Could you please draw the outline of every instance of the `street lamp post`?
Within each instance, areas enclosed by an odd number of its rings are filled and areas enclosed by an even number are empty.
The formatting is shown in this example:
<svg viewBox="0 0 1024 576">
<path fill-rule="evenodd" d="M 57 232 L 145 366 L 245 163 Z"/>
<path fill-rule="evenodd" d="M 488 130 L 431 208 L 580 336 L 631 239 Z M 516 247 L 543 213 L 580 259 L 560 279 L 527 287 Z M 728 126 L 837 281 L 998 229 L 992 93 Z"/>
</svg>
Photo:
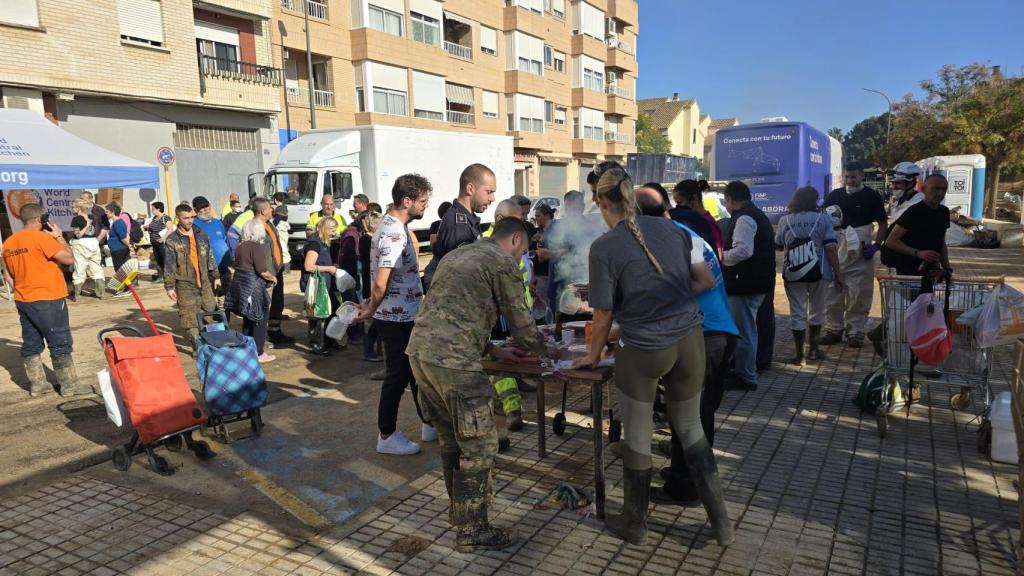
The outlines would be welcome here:
<svg viewBox="0 0 1024 576">
<path fill-rule="evenodd" d="M 886 141 L 886 145 L 889 143 L 891 131 L 892 115 L 892 103 L 889 97 L 881 91 L 868 88 L 862 88 L 862 90 L 880 95 L 886 100 L 888 107 Z M 884 185 L 885 193 L 888 193 L 889 183 L 888 177 L 889 175 L 887 170 L 883 172 L 884 176 Z"/>
<path fill-rule="evenodd" d="M 312 67 L 311 48 L 311 42 L 309 24 L 309 9 L 307 0 L 303 0 L 303 8 L 306 48 L 307 72 L 309 83 L 309 104 L 311 129 L 316 129 L 315 96 L 316 85 Z"/>
</svg>

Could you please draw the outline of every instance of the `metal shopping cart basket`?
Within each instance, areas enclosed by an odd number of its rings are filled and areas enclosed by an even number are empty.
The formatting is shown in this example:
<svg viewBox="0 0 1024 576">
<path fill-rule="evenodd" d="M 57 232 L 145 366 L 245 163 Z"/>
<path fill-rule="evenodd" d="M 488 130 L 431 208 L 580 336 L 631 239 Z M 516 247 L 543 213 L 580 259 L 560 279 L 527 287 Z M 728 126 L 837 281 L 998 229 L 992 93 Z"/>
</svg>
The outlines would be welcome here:
<svg viewBox="0 0 1024 576">
<path fill-rule="evenodd" d="M 905 405 L 908 415 L 916 395 L 911 391 L 919 385 L 958 387 L 958 391 L 950 395 L 949 404 L 953 410 L 962 411 L 971 405 L 976 391 L 980 395 L 986 412 L 993 398 L 989 381 L 993 360 L 992 351 L 978 347 L 971 327 L 956 323 L 956 319 L 964 312 L 984 303 L 987 296 L 996 286 L 1004 283 L 1004 278 L 950 278 L 933 283 L 916 276 L 881 275 L 876 278 L 880 287 L 885 356 L 883 366 L 886 373 L 887 391 L 877 411 L 877 422 L 880 436 L 885 437 L 888 426 L 886 415 L 897 407 L 895 388 L 904 377 L 909 385 L 905 398 Z M 941 298 L 947 324 L 953 335 L 953 351 L 940 366 L 927 366 L 920 364 L 911 350 L 904 324 L 904 318 L 908 308 L 922 291 L 932 291 Z"/>
</svg>

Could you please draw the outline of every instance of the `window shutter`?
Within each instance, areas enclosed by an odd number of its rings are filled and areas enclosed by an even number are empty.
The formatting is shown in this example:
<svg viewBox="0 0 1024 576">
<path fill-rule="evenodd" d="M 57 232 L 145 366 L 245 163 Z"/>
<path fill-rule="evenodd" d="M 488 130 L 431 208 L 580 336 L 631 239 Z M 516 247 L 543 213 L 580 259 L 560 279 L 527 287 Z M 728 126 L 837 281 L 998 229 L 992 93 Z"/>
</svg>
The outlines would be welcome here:
<svg viewBox="0 0 1024 576">
<path fill-rule="evenodd" d="M 495 115 L 499 114 L 499 108 L 498 93 L 484 90 L 482 93 L 482 106 L 484 114 Z"/>
<path fill-rule="evenodd" d="M 414 109 L 442 113 L 445 111 L 445 82 L 443 77 L 417 71 L 413 71 L 414 101 Z"/>
<path fill-rule="evenodd" d="M 235 46 L 239 46 L 239 31 L 236 29 L 206 22 L 199 20 L 195 20 L 195 34 L 196 38 Z"/>
<path fill-rule="evenodd" d="M 374 62 L 369 62 L 370 76 L 373 86 L 408 93 L 408 78 L 406 69 Z"/>
<path fill-rule="evenodd" d="M 118 10 L 121 36 L 133 39 L 145 40 L 157 44 L 163 44 L 164 39 L 162 28 L 161 5 L 160 0 L 118 0 Z"/>
<path fill-rule="evenodd" d="M 480 28 L 480 45 L 482 49 L 488 49 L 497 52 L 497 34 L 495 29 L 481 25 Z"/>
<path fill-rule="evenodd" d="M 38 27 L 39 24 L 36 0 L 4 0 L 0 9 L 0 21 L 20 25 Z"/>
<path fill-rule="evenodd" d="M 410 12 L 415 12 L 425 16 L 428 16 L 441 22 L 443 15 L 442 4 L 437 0 L 410 0 Z M 397 11 L 401 14 L 401 9 Z"/>
</svg>

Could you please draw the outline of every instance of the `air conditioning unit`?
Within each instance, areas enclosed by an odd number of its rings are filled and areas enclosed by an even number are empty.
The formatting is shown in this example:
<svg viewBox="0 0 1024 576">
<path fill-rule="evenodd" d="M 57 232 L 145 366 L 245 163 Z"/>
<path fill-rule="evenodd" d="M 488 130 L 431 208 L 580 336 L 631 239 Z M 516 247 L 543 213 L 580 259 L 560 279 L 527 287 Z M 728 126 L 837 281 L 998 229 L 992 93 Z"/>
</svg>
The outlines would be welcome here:
<svg viewBox="0 0 1024 576">
<path fill-rule="evenodd" d="M 617 27 L 614 18 L 606 18 L 606 34 L 611 35 L 617 35 Z"/>
</svg>

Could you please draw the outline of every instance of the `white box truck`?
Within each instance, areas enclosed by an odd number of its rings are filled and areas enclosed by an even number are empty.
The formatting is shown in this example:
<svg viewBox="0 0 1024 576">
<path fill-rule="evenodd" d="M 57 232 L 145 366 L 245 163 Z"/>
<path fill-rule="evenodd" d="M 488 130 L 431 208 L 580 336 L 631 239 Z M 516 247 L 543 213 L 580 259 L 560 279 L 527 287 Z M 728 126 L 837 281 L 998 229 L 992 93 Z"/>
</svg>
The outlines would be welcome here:
<svg viewBox="0 0 1024 576">
<path fill-rule="evenodd" d="M 493 222 L 494 204 L 514 195 L 513 141 L 509 136 L 384 126 L 366 126 L 341 129 L 325 129 L 306 132 L 285 147 L 263 177 L 262 194 L 270 198 L 277 192 L 286 192 L 291 232 L 288 245 L 297 253 L 306 237 L 305 230 L 310 215 L 320 209 L 321 199 L 326 193 L 334 196 L 337 210 L 349 220 L 353 197 L 360 192 L 386 209 L 391 200 L 391 191 L 396 177 L 408 173 L 418 173 L 431 181 L 433 190 L 428 210 L 423 219 L 410 223 L 413 231 L 427 230 L 436 217 L 436 207 L 443 201 L 454 201 L 457 196 L 459 177 L 464 168 L 473 163 L 482 163 L 494 171 L 497 184 L 495 201 L 482 216 L 482 222 Z"/>
</svg>

